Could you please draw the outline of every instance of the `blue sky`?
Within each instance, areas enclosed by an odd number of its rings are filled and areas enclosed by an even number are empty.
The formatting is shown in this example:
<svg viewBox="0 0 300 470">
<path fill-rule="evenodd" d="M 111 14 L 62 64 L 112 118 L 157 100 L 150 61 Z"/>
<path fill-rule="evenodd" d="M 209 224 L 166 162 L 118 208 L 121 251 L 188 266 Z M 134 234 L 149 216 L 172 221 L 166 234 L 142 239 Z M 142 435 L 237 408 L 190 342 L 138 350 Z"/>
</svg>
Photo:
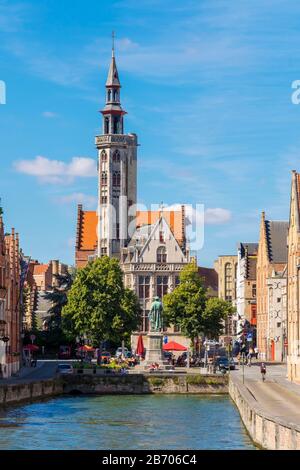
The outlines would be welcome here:
<svg viewBox="0 0 300 470">
<path fill-rule="evenodd" d="M 13 226 L 19 231 L 24 252 L 42 261 L 55 258 L 71 263 L 74 259 L 74 240 L 76 229 L 76 204 L 81 201 L 89 209 L 94 208 L 98 182 L 94 174 L 96 155 L 94 136 L 100 133 L 101 119 L 98 111 L 104 105 L 104 86 L 110 59 L 111 31 L 116 31 L 116 56 L 122 87 L 122 105 L 127 110 L 126 131 L 138 133 L 139 143 L 138 201 L 149 204 L 203 203 L 207 211 L 204 248 L 198 252 L 198 263 L 209 267 L 218 255 L 234 253 L 237 241 L 257 241 L 260 212 L 265 209 L 268 218 L 288 219 L 291 169 L 299 170 L 300 107 L 291 103 L 292 82 L 300 78 L 299 56 L 300 44 L 300 1 L 270 0 L 134 0 L 88 1 L 76 0 L 0 1 L 0 79 L 7 83 L 6 105 L 0 105 L 0 194 L 5 212 L 6 230 Z"/>
</svg>

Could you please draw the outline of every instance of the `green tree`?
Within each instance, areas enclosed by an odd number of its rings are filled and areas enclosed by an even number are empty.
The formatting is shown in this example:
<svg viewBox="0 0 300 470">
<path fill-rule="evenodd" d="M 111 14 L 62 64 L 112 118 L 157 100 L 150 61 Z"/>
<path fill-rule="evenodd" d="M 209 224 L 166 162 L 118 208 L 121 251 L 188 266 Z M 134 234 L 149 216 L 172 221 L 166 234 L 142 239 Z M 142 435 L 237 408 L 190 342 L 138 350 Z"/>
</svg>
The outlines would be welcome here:
<svg viewBox="0 0 300 470">
<path fill-rule="evenodd" d="M 171 293 L 166 295 L 163 300 L 165 321 L 168 325 L 172 324 L 180 327 L 182 333 L 193 341 L 197 337 L 202 335 L 214 338 L 220 335 L 223 329 L 223 321 L 229 314 L 235 312 L 230 303 L 218 298 L 208 298 L 202 279 L 199 275 L 197 266 L 192 262 L 182 270 L 180 276 L 180 284 Z"/>
<path fill-rule="evenodd" d="M 171 324 L 179 326 L 183 334 L 192 340 L 200 335 L 203 331 L 203 314 L 205 310 L 206 300 L 206 290 L 198 273 L 197 267 L 193 262 L 184 268 L 180 274 L 180 284 L 170 293 L 164 296 L 163 300 L 164 308 L 164 317 L 167 324 Z"/>
<path fill-rule="evenodd" d="M 218 337 L 222 332 L 224 328 L 224 321 L 228 315 L 235 313 L 235 309 L 230 302 L 224 300 L 219 298 L 208 298 L 206 304 L 205 309 L 203 313 L 203 330 L 208 337 L 214 338 Z"/>
<path fill-rule="evenodd" d="M 52 304 L 51 308 L 48 310 L 49 316 L 48 322 L 50 330 L 61 329 L 61 319 L 62 311 L 63 307 L 67 304 L 67 294 L 71 287 L 75 276 L 75 272 L 67 272 L 63 274 L 55 274 L 54 277 L 56 281 L 56 285 L 54 286 L 52 291 L 47 292 L 44 296 L 46 300 L 50 301 Z"/>
<path fill-rule="evenodd" d="M 123 282 L 122 272 L 117 259 L 105 256 L 97 259 L 91 262 L 85 267 L 78 270 L 73 284 L 68 294 L 68 302 L 63 308 L 63 317 L 64 327 L 79 335 L 86 335 L 96 346 L 101 341 L 110 341 L 115 343 L 123 339 L 128 340 L 131 334 L 138 326 L 140 315 L 140 308 L 138 300 L 135 294 L 130 290 L 125 288 Z"/>
</svg>

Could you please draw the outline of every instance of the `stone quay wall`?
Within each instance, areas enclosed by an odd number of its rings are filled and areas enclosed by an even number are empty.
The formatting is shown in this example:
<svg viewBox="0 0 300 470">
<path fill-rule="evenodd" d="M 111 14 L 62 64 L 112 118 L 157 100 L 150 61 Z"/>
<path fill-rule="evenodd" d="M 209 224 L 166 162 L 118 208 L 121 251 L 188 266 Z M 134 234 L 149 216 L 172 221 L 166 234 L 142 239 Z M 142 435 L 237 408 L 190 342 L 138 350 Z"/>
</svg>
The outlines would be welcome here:
<svg viewBox="0 0 300 470">
<path fill-rule="evenodd" d="M 107 394 L 179 394 L 189 393 L 190 394 L 228 394 L 228 381 L 226 377 L 206 376 L 200 376 L 199 374 L 173 375 L 144 374 L 110 375 L 73 374 L 58 378 L 36 381 L 25 382 L 17 384 L 4 384 L 0 385 L 0 406 L 12 405 L 60 395 L 73 393 L 102 395 Z"/>
<path fill-rule="evenodd" d="M 65 393 L 100 394 L 147 394 L 151 393 L 158 394 L 182 394 L 186 393 L 195 394 L 221 394 L 228 393 L 228 382 L 227 377 L 219 376 L 202 376 L 198 374 L 175 375 L 167 374 L 162 375 L 153 373 L 149 374 L 130 374 L 122 376 L 116 375 L 109 375 L 105 376 L 95 375 L 75 375 L 65 376 L 63 380 L 64 384 L 63 388 Z"/>
<path fill-rule="evenodd" d="M 287 422 L 281 418 L 269 415 L 261 408 L 258 403 L 251 394 L 245 385 L 231 378 L 229 379 L 229 394 L 239 410 L 240 415 L 245 426 L 254 443 L 265 449 L 274 450 L 300 450 L 300 426 L 296 424 Z"/>
<path fill-rule="evenodd" d="M 47 379 L 49 380 L 44 380 L 19 383 L 20 384 L 6 384 L 0 386 L 0 406 L 13 405 L 19 403 L 25 402 L 29 402 L 40 399 L 47 398 L 58 395 L 61 395 L 63 392 L 63 382 L 59 379 Z"/>
</svg>

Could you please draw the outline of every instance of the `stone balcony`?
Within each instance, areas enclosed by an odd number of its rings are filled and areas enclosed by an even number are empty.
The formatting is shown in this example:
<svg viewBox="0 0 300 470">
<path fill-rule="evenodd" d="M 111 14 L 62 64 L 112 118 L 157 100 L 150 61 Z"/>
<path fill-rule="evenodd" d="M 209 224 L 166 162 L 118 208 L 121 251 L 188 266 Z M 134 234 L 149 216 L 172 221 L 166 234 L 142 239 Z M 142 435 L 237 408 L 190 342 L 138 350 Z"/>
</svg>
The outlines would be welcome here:
<svg viewBox="0 0 300 470">
<path fill-rule="evenodd" d="M 106 135 L 102 135 L 96 136 L 95 141 L 96 146 L 99 148 L 105 147 L 107 144 L 128 145 L 137 145 L 137 136 L 134 134 L 104 134 Z"/>
<path fill-rule="evenodd" d="M 159 273 L 168 272 L 180 272 L 187 263 L 126 263 L 122 265 L 123 273 L 130 273 L 143 272 L 147 273 L 154 272 L 161 272 Z"/>
</svg>

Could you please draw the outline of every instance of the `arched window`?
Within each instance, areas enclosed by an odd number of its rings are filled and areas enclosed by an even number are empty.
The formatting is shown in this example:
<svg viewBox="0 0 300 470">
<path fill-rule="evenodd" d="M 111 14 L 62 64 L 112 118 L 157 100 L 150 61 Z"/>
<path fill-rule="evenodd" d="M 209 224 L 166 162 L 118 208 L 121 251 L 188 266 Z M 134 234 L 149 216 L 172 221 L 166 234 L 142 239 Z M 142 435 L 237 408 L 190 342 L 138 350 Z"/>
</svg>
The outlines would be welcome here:
<svg viewBox="0 0 300 470">
<path fill-rule="evenodd" d="M 107 117 L 105 117 L 104 124 L 104 132 L 105 134 L 109 134 L 109 118 Z"/>
<path fill-rule="evenodd" d="M 167 261 L 167 256 L 166 249 L 163 245 L 163 247 L 159 247 L 157 250 L 157 262 L 160 263 L 166 263 Z"/>
<path fill-rule="evenodd" d="M 118 99 L 118 91 L 116 90 L 115 89 L 113 93 L 114 99 L 115 103 Z"/>
<path fill-rule="evenodd" d="M 115 150 L 115 152 L 113 154 L 113 162 L 120 162 L 120 154 L 119 150 Z"/>
<path fill-rule="evenodd" d="M 228 300 L 232 300 L 232 287 L 233 289 L 232 280 L 233 282 L 232 275 L 232 267 L 231 263 L 226 263 L 225 266 L 225 299 Z"/>
<path fill-rule="evenodd" d="M 119 117 L 115 117 L 114 120 L 114 127 L 113 132 L 114 134 L 118 134 L 119 132 Z"/>
<path fill-rule="evenodd" d="M 108 98 L 108 102 L 112 101 L 111 100 L 111 91 L 109 88 L 107 96 Z"/>
<path fill-rule="evenodd" d="M 113 175 L 113 186 L 118 186 L 119 188 L 120 184 L 120 172 L 114 172 Z"/>
<path fill-rule="evenodd" d="M 107 160 L 107 155 L 104 149 L 101 153 L 101 160 L 102 162 L 106 162 Z"/>
<path fill-rule="evenodd" d="M 103 186 L 107 186 L 107 174 L 106 172 L 102 172 L 101 175 L 101 185 Z"/>
<path fill-rule="evenodd" d="M 168 276 L 158 276 L 157 279 L 157 296 L 161 299 L 162 299 L 164 295 L 168 293 Z"/>
</svg>

